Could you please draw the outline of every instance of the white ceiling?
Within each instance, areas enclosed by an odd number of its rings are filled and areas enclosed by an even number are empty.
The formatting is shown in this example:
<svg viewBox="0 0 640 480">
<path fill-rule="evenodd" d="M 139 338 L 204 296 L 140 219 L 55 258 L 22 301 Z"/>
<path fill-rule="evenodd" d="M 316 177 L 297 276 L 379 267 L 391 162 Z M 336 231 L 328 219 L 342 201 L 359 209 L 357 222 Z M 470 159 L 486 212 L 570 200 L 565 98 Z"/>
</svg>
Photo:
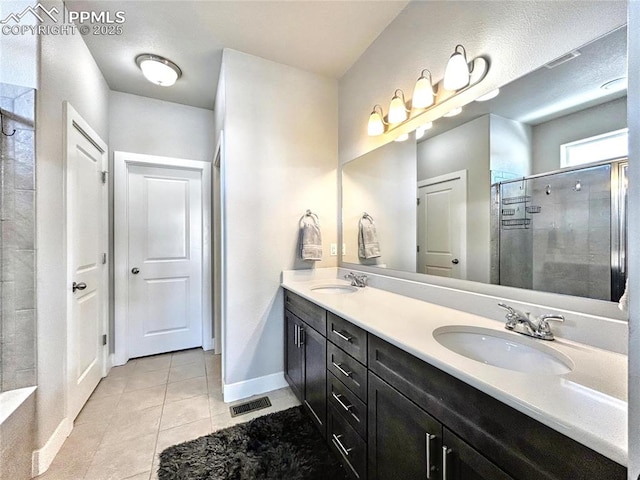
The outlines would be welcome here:
<svg viewBox="0 0 640 480">
<path fill-rule="evenodd" d="M 231 48 L 277 62 L 331 77 L 339 79 L 406 5 L 408 0 L 391 1 L 387 0 L 251 1 L 240 0 L 222 1 L 213 0 L 205 1 L 178 0 L 168 1 L 66 0 L 67 9 L 74 11 L 124 11 L 126 20 L 121 35 L 84 35 L 85 41 L 111 89 L 118 91 L 209 109 L 213 108 L 223 48 Z M 141 53 L 151 53 L 163 56 L 178 64 L 184 73 L 182 77 L 173 87 L 160 87 L 146 81 L 133 60 Z"/>
</svg>

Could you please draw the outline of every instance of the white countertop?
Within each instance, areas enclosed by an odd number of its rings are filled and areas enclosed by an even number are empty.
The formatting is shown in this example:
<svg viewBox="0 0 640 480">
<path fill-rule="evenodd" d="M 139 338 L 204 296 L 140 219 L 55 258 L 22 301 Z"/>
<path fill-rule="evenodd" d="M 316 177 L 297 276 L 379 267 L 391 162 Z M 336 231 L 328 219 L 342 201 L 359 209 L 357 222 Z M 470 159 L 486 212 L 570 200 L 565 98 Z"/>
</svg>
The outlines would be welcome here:
<svg viewBox="0 0 640 480">
<path fill-rule="evenodd" d="M 522 341 L 530 338 L 505 330 L 502 322 L 429 303 L 371 287 L 360 288 L 355 293 L 333 294 L 315 292 L 310 289 L 319 285 L 336 284 L 349 285 L 343 280 L 320 274 L 303 276 L 284 275 L 282 286 L 344 318 L 413 355 L 490 395 L 504 403 L 623 465 L 627 466 L 627 356 L 558 338 L 553 341 L 534 340 L 569 357 L 574 362 L 574 370 L 562 375 L 523 373 L 492 366 L 467 358 L 444 347 L 434 338 L 433 333 L 439 327 L 465 325 L 487 328 L 513 335 L 515 340 Z"/>
</svg>

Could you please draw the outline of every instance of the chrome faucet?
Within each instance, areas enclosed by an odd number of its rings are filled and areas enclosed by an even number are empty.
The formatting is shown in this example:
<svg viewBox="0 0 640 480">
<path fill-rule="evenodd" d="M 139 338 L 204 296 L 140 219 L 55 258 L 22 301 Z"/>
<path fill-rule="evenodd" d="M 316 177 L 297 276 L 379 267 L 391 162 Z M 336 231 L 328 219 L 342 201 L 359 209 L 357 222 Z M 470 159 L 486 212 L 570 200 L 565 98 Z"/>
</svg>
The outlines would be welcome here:
<svg viewBox="0 0 640 480">
<path fill-rule="evenodd" d="M 525 335 L 544 340 L 554 340 L 554 336 L 548 323 L 550 320 L 564 322 L 564 316 L 556 314 L 545 314 L 540 316 L 536 319 L 532 319 L 529 312 L 522 312 L 504 303 L 501 302 L 497 305 L 507 310 L 505 328 L 516 332 Z"/>
<path fill-rule="evenodd" d="M 359 287 L 361 288 L 366 286 L 368 277 L 364 274 L 357 274 L 353 272 L 350 272 L 343 277 L 346 279 L 351 280 L 351 285 L 354 286 Z"/>
</svg>

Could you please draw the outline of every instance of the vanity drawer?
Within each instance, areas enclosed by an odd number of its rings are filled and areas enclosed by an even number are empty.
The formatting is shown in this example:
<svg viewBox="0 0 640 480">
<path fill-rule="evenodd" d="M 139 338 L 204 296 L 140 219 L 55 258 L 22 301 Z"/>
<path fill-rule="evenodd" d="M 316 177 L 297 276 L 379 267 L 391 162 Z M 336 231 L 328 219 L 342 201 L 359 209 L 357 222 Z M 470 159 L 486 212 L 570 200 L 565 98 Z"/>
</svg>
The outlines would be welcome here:
<svg viewBox="0 0 640 480">
<path fill-rule="evenodd" d="M 366 405 L 338 379 L 333 374 L 329 373 L 327 377 L 327 394 L 328 402 L 344 418 L 363 439 L 366 438 L 366 432 L 367 412 Z"/>
<path fill-rule="evenodd" d="M 323 335 L 325 337 L 326 325 L 326 311 L 321 307 L 287 290 L 284 290 L 284 300 L 285 308 Z"/>
<path fill-rule="evenodd" d="M 363 401 L 366 403 L 367 397 L 367 368 L 352 357 L 328 341 L 327 346 L 327 369 L 332 373 Z"/>
<path fill-rule="evenodd" d="M 330 312 L 327 312 L 327 338 L 336 345 L 360 362 L 365 365 L 367 364 L 367 335 L 366 331 L 339 317 Z"/>
<path fill-rule="evenodd" d="M 341 458 L 346 471 L 354 478 L 362 480 L 366 479 L 366 459 L 367 449 L 364 441 L 341 415 L 335 411 L 334 407 L 328 407 L 328 436 L 329 444 L 332 450 L 338 453 Z"/>
</svg>

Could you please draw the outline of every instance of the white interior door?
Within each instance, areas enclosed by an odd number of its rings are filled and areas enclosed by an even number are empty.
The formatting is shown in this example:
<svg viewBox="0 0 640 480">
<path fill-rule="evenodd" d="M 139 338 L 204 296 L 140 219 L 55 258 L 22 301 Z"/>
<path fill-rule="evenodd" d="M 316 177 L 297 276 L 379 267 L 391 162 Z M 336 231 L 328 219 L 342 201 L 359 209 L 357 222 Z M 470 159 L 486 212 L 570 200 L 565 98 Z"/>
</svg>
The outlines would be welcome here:
<svg viewBox="0 0 640 480">
<path fill-rule="evenodd" d="M 107 161 L 107 146 L 70 106 L 65 103 L 66 126 L 66 208 L 68 315 L 67 344 L 67 397 L 68 419 L 74 420 L 104 374 L 104 358 L 107 347 L 103 343 L 103 336 L 106 332 L 107 304 L 106 259 L 102 257 L 106 249 L 106 186 L 103 182 L 102 173 Z"/>
<path fill-rule="evenodd" d="M 466 277 L 466 170 L 430 179 L 419 183 L 418 188 L 418 272 L 433 275 L 463 279 Z"/>
<path fill-rule="evenodd" d="M 210 314 L 203 296 L 206 278 L 204 266 L 208 260 L 203 253 L 203 207 L 205 201 L 203 185 L 209 186 L 209 182 L 203 182 L 203 169 L 148 163 L 154 161 L 152 156 L 146 163 L 120 162 L 125 168 L 122 174 L 123 188 L 116 188 L 116 216 L 116 227 L 116 246 L 117 266 L 116 281 L 123 283 L 123 295 L 116 297 L 117 307 L 124 315 L 123 339 L 126 343 L 125 359 L 196 347 L 203 345 L 203 319 L 210 325 Z M 118 327 L 116 333 L 116 352 L 118 349 Z M 117 163 L 120 152 L 116 152 Z"/>
</svg>

